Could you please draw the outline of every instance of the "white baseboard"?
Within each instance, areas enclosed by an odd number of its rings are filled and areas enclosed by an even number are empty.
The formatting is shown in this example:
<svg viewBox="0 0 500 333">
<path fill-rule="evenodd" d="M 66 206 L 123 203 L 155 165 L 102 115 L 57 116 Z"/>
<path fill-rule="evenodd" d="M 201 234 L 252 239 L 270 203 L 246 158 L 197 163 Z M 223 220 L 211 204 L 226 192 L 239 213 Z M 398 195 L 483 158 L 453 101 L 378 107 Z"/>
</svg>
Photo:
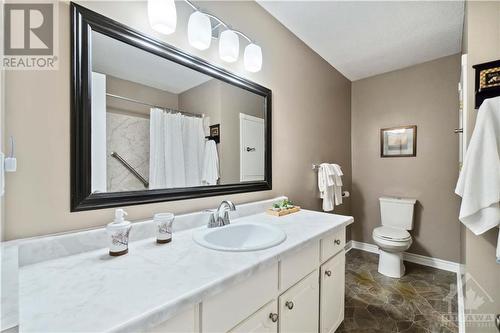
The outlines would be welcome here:
<svg viewBox="0 0 500 333">
<path fill-rule="evenodd" d="M 458 313 L 459 333 L 465 333 L 464 299 L 464 294 L 462 276 L 464 270 L 462 265 L 458 263 L 416 254 L 404 252 L 403 255 L 403 260 L 423 265 L 456 273 L 457 275 L 457 291 Z M 353 248 L 377 254 L 380 252 L 377 245 L 361 242 L 351 240 L 346 243 L 345 250 L 347 252 Z"/>
<path fill-rule="evenodd" d="M 411 253 L 405 252 L 403 254 L 403 260 L 423 265 L 456 273 L 460 273 L 461 267 L 459 263 L 454 262 Z M 379 249 L 377 245 L 356 241 L 349 241 L 346 245 L 346 252 L 352 248 L 361 250 L 377 254 L 379 253 Z"/>
</svg>

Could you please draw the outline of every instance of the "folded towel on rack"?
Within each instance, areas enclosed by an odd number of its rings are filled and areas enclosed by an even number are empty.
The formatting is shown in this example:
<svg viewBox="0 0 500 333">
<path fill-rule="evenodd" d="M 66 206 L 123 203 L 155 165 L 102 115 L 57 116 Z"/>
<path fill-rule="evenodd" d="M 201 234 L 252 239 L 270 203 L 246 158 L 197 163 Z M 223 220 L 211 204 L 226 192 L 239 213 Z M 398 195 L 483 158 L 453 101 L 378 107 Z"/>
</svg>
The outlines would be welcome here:
<svg viewBox="0 0 500 333">
<path fill-rule="evenodd" d="M 322 163 L 319 167 L 318 172 L 318 188 L 320 193 L 320 197 L 323 201 L 322 207 L 324 211 L 332 211 L 335 205 L 339 205 L 342 204 L 342 181 L 341 177 L 343 174 L 340 168 L 337 164 Z"/>
<path fill-rule="evenodd" d="M 330 168 L 330 165 L 326 163 L 322 163 L 319 167 L 318 172 L 318 187 L 320 192 L 320 196 L 323 200 L 322 207 L 324 211 L 332 211 L 334 207 L 334 192 L 333 185 L 334 185 L 332 168 Z"/>
<path fill-rule="evenodd" d="M 338 205 L 342 204 L 342 185 L 343 185 L 341 177 L 343 174 L 339 165 L 335 164 L 330 164 L 330 166 L 333 170 L 334 188 L 335 200 L 335 204 Z"/>
<path fill-rule="evenodd" d="M 216 185 L 219 178 L 220 177 L 219 172 L 219 162 L 216 144 L 214 140 L 207 140 L 205 144 L 205 148 L 203 161 L 202 180 L 202 185 Z"/>
</svg>

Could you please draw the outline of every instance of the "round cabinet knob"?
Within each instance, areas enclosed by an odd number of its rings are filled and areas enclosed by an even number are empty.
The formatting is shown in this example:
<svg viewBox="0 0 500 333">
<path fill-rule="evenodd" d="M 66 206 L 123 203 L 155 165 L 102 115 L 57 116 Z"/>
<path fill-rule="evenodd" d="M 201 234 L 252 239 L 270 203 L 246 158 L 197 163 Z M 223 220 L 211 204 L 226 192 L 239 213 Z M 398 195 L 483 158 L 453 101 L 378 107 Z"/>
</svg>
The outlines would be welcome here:
<svg viewBox="0 0 500 333">
<path fill-rule="evenodd" d="M 337 245 L 340 245 L 341 243 L 341 241 L 337 239 L 335 241 L 334 239 L 334 243 Z"/>
<path fill-rule="evenodd" d="M 278 321 L 278 314 L 276 313 L 270 313 L 269 316 L 270 320 L 275 323 L 276 322 Z"/>
<path fill-rule="evenodd" d="M 287 301 L 285 304 L 286 307 L 290 310 L 292 310 L 294 306 L 294 303 L 291 301 Z"/>
<path fill-rule="evenodd" d="M 325 273 L 326 276 L 330 277 L 332 273 L 330 270 L 326 270 Z"/>
</svg>

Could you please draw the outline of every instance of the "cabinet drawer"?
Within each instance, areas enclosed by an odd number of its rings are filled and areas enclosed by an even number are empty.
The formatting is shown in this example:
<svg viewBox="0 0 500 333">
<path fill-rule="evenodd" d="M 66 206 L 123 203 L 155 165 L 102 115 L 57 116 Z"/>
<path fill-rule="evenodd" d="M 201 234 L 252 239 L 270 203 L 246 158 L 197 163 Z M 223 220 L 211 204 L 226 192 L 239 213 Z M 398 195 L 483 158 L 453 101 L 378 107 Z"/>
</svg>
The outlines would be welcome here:
<svg viewBox="0 0 500 333">
<path fill-rule="evenodd" d="M 320 271 L 320 333 L 333 333 L 337 329 L 344 319 L 344 306 L 345 284 L 345 252 L 343 250 L 322 265 Z"/>
<path fill-rule="evenodd" d="M 236 327 L 229 331 L 229 333 L 277 333 L 278 327 L 278 313 L 277 302 L 278 301 L 274 300 L 267 304 L 241 323 L 236 326 Z"/>
<path fill-rule="evenodd" d="M 310 245 L 286 256 L 281 259 L 280 264 L 280 291 L 288 290 L 287 289 L 299 281 L 312 271 L 318 267 L 319 263 L 319 242 L 315 241 Z"/>
<path fill-rule="evenodd" d="M 284 293 L 279 298 L 279 331 L 282 333 L 289 333 L 293 332 L 302 333 L 318 333 L 319 303 L 319 290 L 318 271 L 317 269 Z"/>
<path fill-rule="evenodd" d="M 226 332 L 235 326 L 264 305 L 274 298 L 278 291 L 278 264 L 273 264 L 272 266 L 254 274 L 244 281 L 234 286 L 228 288 L 216 295 L 203 301 L 201 310 L 202 314 L 202 332 Z"/>
<path fill-rule="evenodd" d="M 324 262 L 340 251 L 344 249 L 345 243 L 345 227 L 344 227 L 326 236 L 321 239 L 321 262 Z"/>
</svg>

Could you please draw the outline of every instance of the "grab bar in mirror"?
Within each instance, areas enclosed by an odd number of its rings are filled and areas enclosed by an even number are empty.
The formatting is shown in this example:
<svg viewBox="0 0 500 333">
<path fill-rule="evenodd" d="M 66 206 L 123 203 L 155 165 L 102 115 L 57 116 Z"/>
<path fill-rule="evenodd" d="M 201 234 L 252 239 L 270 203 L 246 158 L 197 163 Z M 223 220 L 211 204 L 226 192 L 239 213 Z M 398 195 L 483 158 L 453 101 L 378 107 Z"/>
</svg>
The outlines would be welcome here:
<svg viewBox="0 0 500 333">
<path fill-rule="evenodd" d="M 143 184 L 145 188 L 148 188 L 149 186 L 149 182 L 138 172 L 116 152 L 111 152 L 111 156 L 118 160 L 123 166 L 127 169 Z"/>
</svg>

